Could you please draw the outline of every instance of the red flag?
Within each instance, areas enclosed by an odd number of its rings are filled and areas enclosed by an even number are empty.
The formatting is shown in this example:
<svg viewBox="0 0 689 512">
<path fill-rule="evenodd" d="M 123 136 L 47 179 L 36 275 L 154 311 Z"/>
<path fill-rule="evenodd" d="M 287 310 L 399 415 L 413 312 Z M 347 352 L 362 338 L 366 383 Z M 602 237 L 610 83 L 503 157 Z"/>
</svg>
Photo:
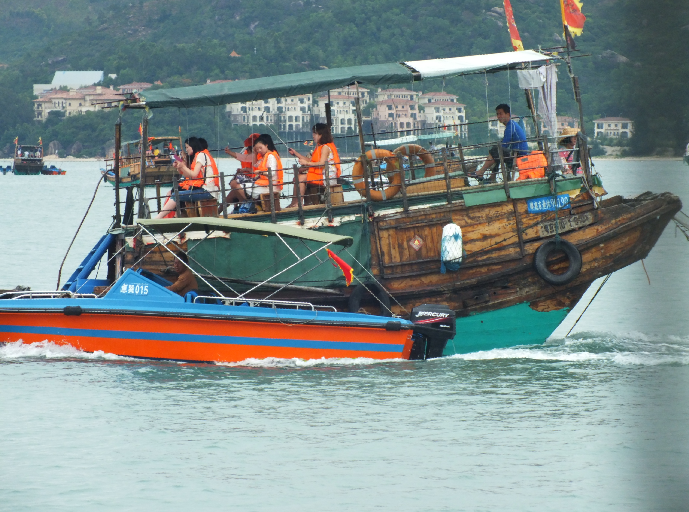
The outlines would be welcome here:
<svg viewBox="0 0 689 512">
<path fill-rule="evenodd" d="M 333 266 L 336 266 L 340 268 L 345 278 L 347 286 L 349 286 L 353 279 L 354 275 L 352 267 L 350 266 L 330 250 L 326 249 L 328 255 L 333 261 Z"/>
<path fill-rule="evenodd" d="M 18 143 L 18 137 L 15 137 L 14 141 L 13 142 L 16 146 Z"/>
<path fill-rule="evenodd" d="M 582 3 L 578 0 L 561 0 L 561 7 L 563 20 L 563 24 L 573 36 L 581 36 L 586 18 L 581 11 Z"/>
<path fill-rule="evenodd" d="M 139 127 L 139 131 L 140 135 L 144 135 L 143 134 L 142 124 L 140 123 Z"/>
<path fill-rule="evenodd" d="M 523 51 L 524 49 L 520 36 L 518 32 L 514 18 L 513 11 L 511 5 L 510 0 L 504 0 L 504 7 L 508 28 L 509 33 L 514 51 Z"/>
</svg>

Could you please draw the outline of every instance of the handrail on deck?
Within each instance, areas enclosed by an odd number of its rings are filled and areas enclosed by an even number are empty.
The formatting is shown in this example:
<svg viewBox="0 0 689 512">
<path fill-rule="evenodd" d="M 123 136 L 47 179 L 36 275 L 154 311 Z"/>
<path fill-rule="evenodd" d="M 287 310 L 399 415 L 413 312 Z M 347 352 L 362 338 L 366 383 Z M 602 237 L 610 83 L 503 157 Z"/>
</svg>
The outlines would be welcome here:
<svg viewBox="0 0 689 512">
<path fill-rule="evenodd" d="M 239 299 L 227 297 L 209 296 L 203 296 L 199 295 L 193 299 L 195 304 L 199 299 L 220 300 L 223 305 L 234 306 L 248 304 L 249 307 L 255 307 L 264 305 L 268 305 L 275 310 L 278 307 L 288 308 L 292 307 L 298 310 L 302 307 L 315 311 L 318 309 L 331 310 L 337 312 L 336 308 L 332 306 L 315 305 L 309 302 L 289 301 L 262 299 L 247 299 L 245 298 Z"/>
</svg>

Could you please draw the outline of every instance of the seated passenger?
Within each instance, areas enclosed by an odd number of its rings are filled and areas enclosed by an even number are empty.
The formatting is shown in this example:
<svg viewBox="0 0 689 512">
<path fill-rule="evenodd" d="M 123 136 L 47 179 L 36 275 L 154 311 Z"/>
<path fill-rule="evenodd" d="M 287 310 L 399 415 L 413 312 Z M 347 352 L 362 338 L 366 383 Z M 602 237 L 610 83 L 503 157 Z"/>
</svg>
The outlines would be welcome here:
<svg viewBox="0 0 689 512">
<path fill-rule="evenodd" d="M 516 157 L 527 155 L 529 151 L 524 130 L 515 121 L 511 120 L 510 107 L 506 104 L 501 104 L 496 107 L 496 115 L 499 122 L 505 125 L 504 135 L 501 143 L 506 170 L 511 171 Z M 489 152 L 489 155 L 482 167 L 476 171 L 476 177 L 482 182 L 484 174 L 487 169 L 491 169 L 491 175 L 487 182 L 495 182 L 495 178 L 500 164 L 500 159 L 498 146 L 492 146 Z"/>
<path fill-rule="evenodd" d="M 337 184 L 337 180 L 341 175 L 341 170 L 339 154 L 334 142 L 330 129 L 327 124 L 321 123 L 317 123 L 312 128 L 312 135 L 316 147 L 310 158 L 304 156 L 291 148 L 287 150 L 292 156 L 296 157 L 301 165 L 313 165 L 307 169 L 300 170 L 298 176 L 298 181 L 302 202 L 306 191 L 306 183 L 324 186 L 323 168 L 327 161 L 329 165 L 329 173 L 328 182 L 329 186 L 333 186 Z M 291 202 L 287 207 L 294 207 L 298 205 L 296 192 Z M 297 183 L 297 177 L 295 177 L 295 187 Z"/>
<path fill-rule="evenodd" d="M 190 137 L 185 142 L 185 150 L 192 162 L 188 167 L 184 161 L 176 160 L 172 163 L 182 176 L 179 186 L 179 199 L 183 202 L 195 202 L 208 199 L 215 199 L 211 192 L 217 192 L 217 187 L 213 191 L 213 186 L 209 185 L 209 181 L 214 181 L 212 177 L 208 179 L 208 176 L 212 176 L 213 171 L 212 165 L 206 153 L 204 153 L 202 146 L 198 138 L 194 137 Z M 156 218 L 164 218 L 169 216 L 175 211 L 177 204 L 173 198 L 169 197 L 166 201 L 162 209 L 158 214 Z"/>
<path fill-rule="evenodd" d="M 579 163 L 574 162 L 574 158 L 576 150 L 576 142 L 578 131 L 576 128 L 565 128 L 561 134 L 558 144 L 565 149 L 559 151 L 559 155 L 562 161 L 563 170 L 563 174 L 584 174 L 579 164 Z"/>
<path fill-rule="evenodd" d="M 254 133 L 244 140 L 244 149 L 239 153 L 231 151 L 229 147 L 225 148 L 225 153 L 238 160 L 241 166 L 237 171 L 234 178 L 230 182 L 230 186 L 231 190 L 226 199 L 227 203 L 239 202 L 243 203 L 247 201 L 246 190 L 247 185 L 252 186 L 257 177 L 254 172 L 254 168 L 257 164 L 255 155 L 253 151 L 253 146 L 255 141 L 261 134 Z"/>
<path fill-rule="evenodd" d="M 278 192 L 282 190 L 283 180 L 283 169 L 281 160 L 274 145 L 272 138 L 269 134 L 261 134 L 254 142 L 253 150 L 258 161 L 255 170 L 256 178 L 251 189 L 251 197 L 255 199 L 259 199 L 261 194 L 269 194 L 269 169 L 272 175 L 273 192 Z"/>
<path fill-rule="evenodd" d="M 190 291 L 197 291 L 198 288 L 196 279 L 192 271 L 188 266 L 188 257 L 186 253 L 181 252 L 175 255 L 174 268 L 178 275 L 176 282 L 166 288 L 178 294 L 183 297 Z"/>
</svg>

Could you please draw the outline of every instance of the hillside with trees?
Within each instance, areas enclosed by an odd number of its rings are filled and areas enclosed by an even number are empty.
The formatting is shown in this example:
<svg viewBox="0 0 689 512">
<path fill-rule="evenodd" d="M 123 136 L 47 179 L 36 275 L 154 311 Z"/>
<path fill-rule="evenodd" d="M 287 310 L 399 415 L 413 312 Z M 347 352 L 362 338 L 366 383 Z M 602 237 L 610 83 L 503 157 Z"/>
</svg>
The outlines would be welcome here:
<svg viewBox="0 0 689 512">
<path fill-rule="evenodd" d="M 23 0 L 5 0 L 0 22 L 0 151 L 8 148 L 13 138 L 55 140 L 66 148 L 80 142 L 82 155 L 102 155 L 111 141 L 115 112 L 98 112 L 67 118 L 55 116 L 44 123 L 33 121 L 32 83 L 50 83 L 56 70 L 101 70 L 118 78 L 106 80 L 103 85 L 117 85 L 135 81 L 162 82 L 164 87 L 175 87 L 222 79 L 240 79 L 332 67 L 509 51 L 511 47 L 500 0 L 413 1 L 405 0 L 267 0 L 258 3 L 244 0 L 204 0 L 191 4 L 177 0 Z M 678 153 L 689 139 L 689 109 L 685 85 L 689 80 L 689 6 L 680 0 L 605 0 L 583 3 L 587 20 L 583 35 L 575 40 L 582 53 L 592 56 L 574 59 L 575 72 L 580 76 L 587 129 L 591 133 L 591 120 L 603 116 L 625 116 L 635 120 L 637 131 L 630 148 L 634 154 Z M 522 114 L 526 110 L 513 73 L 509 84 L 503 73 L 484 77 L 467 77 L 422 83 L 423 91 L 444 89 L 457 95 L 467 106 L 469 121 L 485 121 L 487 95 L 490 111 L 495 104 L 510 98 Z M 231 128 L 220 109 L 157 110 L 151 123 L 157 134 L 177 133 L 178 125 L 224 144 L 243 140 L 242 131 Z M 514 15 L 526 48 L 550 47 L 562 45 L 559 1 L 513 0 Z M 559 70 L 559 114 L 576 114 L 566 69 Z M 141 114 L 125 113 L 124 137 L 135 138 Z"/>
</svg>

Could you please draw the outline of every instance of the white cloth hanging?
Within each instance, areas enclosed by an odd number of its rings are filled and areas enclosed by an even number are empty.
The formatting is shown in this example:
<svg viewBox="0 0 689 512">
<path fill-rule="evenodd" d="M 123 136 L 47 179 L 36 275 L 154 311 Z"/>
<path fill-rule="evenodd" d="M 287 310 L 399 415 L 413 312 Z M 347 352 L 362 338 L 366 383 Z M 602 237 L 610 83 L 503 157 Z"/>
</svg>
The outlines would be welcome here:
<svg viewBox="0 0 689 512">
<path fill-rule="evenodd" d="M 557 67 L 553 64 L 542 66 L 537 70 L 545 83 L 539 89 L 539 100 L 538 113 L 545 124 L 546 129 L 551 137 L 557 136 L 556 100 L 557 84 Z"/>
<path fill-rule="evenodd" d="M 517 70 L 518 80 L 520 89 L 537 89 L 543 86 L 545 82 L 545 77 L 541 75 L 537 69 L 529 69 L 525 70 Z"/>
<path fill-rule="evenodd" d="M 441 273 L 446 273 L 446 270 L 454 271 L 458 270 L 462 261 L 463 253 L 463 249 L 462 234 L 460 226 L 451 223 L 444 226 L 441 241 Z"/>
</svg>

